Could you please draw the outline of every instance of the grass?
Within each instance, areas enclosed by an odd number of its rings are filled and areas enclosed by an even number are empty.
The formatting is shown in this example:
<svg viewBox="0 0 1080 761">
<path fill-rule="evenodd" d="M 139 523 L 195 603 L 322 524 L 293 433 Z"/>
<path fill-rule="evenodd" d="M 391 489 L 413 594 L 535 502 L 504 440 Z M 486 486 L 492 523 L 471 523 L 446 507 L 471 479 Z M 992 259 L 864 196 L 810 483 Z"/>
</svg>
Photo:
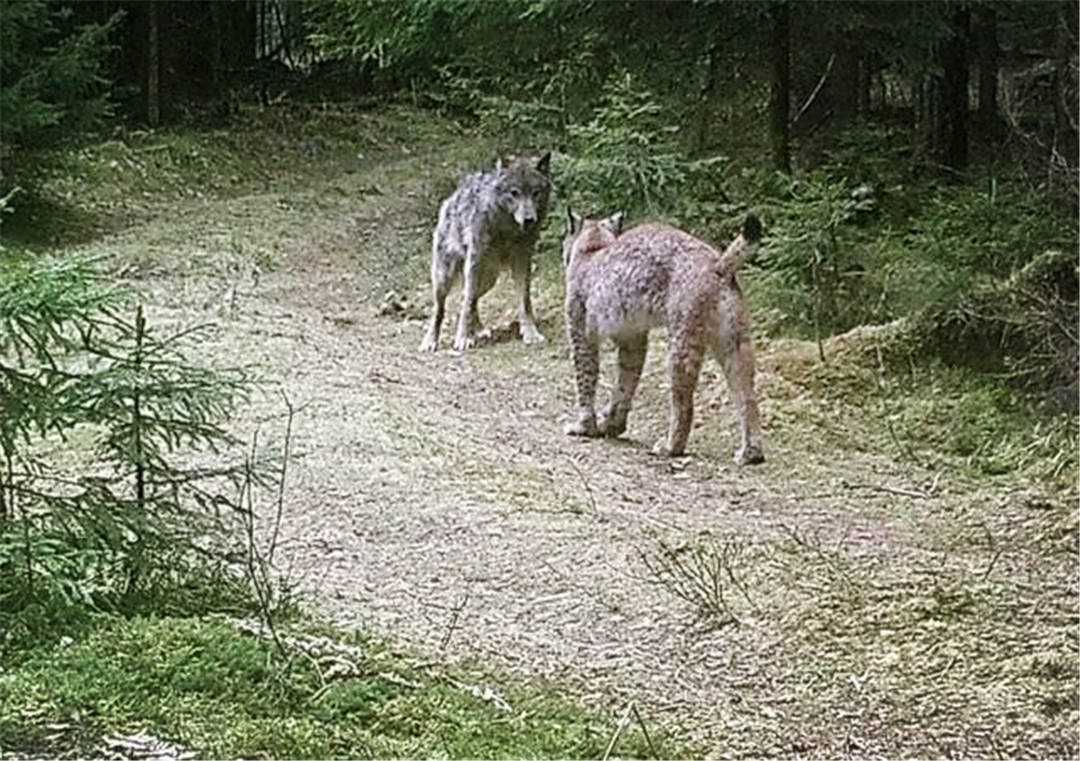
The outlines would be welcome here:
<svg viewBox="0 0 1080 761">
<path fill-rule="evenodd" d="M 872 546 L 887 537 L 838 535 L 833 524 L 803 525 L 794 517 L 772 532 L 753 530 L 730 533 L 721 541 L 696 539 L 696 560 L 683 553 L 682 567 L 670 564 L 652 579 L 682 599 L 687 586 L 700 581 L 699 568 L 712 565 L 732 571 L 736 584 L 720 608 L 711 612 L 693 600 L 701 629 L 720 662 L 711 678 L 723 681 L 738 701 L 729 708 L 721 746 L 729 756 L 902 757 L 980 757 L 989 752 L 1007 758 L 1075 757 L 1076 667 L 1075 610 L 1066 563 L 1044 562 L 1038 579 L 1020 570 L 1037 554 L 1047 557 L 1073 552 L 1069 541 L 1051 540 L 1037 548 L 1022 548 L 1017 542 L 1027 531 L 992 529 L 939 544 L 879 553 Z M 737 558 L 728 549 L 735 541 L 742 548 Z M 963 520 L 979 520 L 974 510 Z"/>
<path fill-rule="evenodd" d="M 505 686 L 497 680 L 424 666 L 374 643 L 339 633 L 299 636 L 299 645 L 284 658 L 268 640 L 244 633 L 223 619 L 101 617 L 55 646 L 39 646 L 6 658 L 0 682 L 0 753 L 61 758 L 102 756 L 110 739 L 145 733 L 204 758 L 596 758 L 601 756 L 615 729 L 611 718 L 585 713 L 550 690 Z M 649 750 L 639 729 L 624 730 L 617 747 L 619 756 L 643 757 Z"/>
</svg>

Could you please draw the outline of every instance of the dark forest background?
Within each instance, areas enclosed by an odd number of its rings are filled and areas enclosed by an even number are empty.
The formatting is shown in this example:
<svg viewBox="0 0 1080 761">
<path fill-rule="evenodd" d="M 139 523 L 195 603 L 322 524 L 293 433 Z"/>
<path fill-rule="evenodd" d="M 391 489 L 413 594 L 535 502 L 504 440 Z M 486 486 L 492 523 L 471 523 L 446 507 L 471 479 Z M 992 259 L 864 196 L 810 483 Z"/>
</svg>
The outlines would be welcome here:
<svg viewBox="0 0 1080 761">
<path fill-rule="evenodd" d="M 947 2 L 685 2 L 541 0 L 498 2 L 451 0 L 309 2 L 281 0 L 151 2 L 22 0 L 1 5 L 0 118 L 4 164 L 0 193 L 5 212 L 19 211 L 19 191 L 32 197 L 36 156 L 95 137 L 125 141 L 153 129 L 229 130 L 252 112 L 349 102 L 362 108 L 400 100 L 488 135 L 510 150 L 556 149 L 557 185 L 563 200 L 589 211 L 661 216 L 719 239 L 748 206 L 764 214 L 770 231 L 753 279 L 760 325 L 767 333 L 817 339 L 861 325 L 913 318 L 934 353 L 1076 407 L 1077 372 L 1078 8 L 1073 2 L 951 0 Z"/>
<path fill-rule="evenodd" d="M 132 126 L 227 115 L 231 106 L 250 97 L 269 102 L 318 85 L 322 95 L 386 95 L 409 92 L 441 106 L 474 113 L 492 98 L 503 98 L 536 121 L 570 125 L 601 103 L 615 74 L 629 74 L 660 99 L 665 123 L 680 127 L 678 141 L 693 152 L 729 150 L 733 124 L 750 127 L 778 169 L 812 166 L 828 139 L 855 123 L 873 121 L 903 129 L 921 159 L 945 171 L 963 171 L 971 161 L 992 152 L 1025 167 L 1033 183 L 1070 202 L 1075 199 L 1077 151 L 1077 7 L 1070 2 L 684 2 L 536 0 L 504 3 L 455 0 L 398 3 L 361 1 L 324 3 L 295 0 L 64 3 L 26 0 L 4 4 L 2 75 L 5 143 L 26 146 L 113 118 Z"/>
</svg>

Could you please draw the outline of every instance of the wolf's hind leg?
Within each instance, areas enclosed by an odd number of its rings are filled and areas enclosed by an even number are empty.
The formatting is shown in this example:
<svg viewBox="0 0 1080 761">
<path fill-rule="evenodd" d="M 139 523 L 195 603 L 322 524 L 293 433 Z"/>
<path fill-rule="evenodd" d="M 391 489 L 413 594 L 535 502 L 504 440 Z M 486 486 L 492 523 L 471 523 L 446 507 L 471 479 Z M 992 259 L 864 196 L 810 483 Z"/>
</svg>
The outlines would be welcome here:
<svg viewBox="0 0 1080 761">
<path fill-rule="evenodd" d="M 453 345 L 454 351 L 463 352 L 475 346 L 477 333 L 482 329 L 478 312 L 478 301 L 485 288 L 483 263 L 480 259 L 482 254 L 476 241 L 472 241 L 467 246 L 463 270 L 463 287 L 462 302 Z"/>
<path fill-rule="evenodd" d="M 433 306 L 432 315 L 419 349 L 420 351 L 433 352 L 437 350 L 440 331 L 445 315 L 445 300 L 452 284 L 460 269 L 460 260 L 441 249 L 440 240 L 436 238 L 433 247 L 431 273 Z"/>
</svg>

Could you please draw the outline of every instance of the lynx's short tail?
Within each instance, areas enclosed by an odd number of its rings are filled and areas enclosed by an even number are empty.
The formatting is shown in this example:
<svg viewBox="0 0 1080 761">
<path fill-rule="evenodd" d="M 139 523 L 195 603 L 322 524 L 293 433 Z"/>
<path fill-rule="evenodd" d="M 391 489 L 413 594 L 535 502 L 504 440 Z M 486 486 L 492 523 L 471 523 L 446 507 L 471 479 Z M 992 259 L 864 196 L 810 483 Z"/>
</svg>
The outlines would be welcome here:
<svg viewBox="0 0 1080 761">
<path fill-rule="evenodd" d="M 762 226 L 758 216 L 749 213 L 744 223 L 740 233 L 725 250 L 720 257 L 719 268 L 723 271 L 733 273 L 738 269 L 746 258 L 753 250 L 756 243 L 760 240 L 762 233 Z"/>
</svg>

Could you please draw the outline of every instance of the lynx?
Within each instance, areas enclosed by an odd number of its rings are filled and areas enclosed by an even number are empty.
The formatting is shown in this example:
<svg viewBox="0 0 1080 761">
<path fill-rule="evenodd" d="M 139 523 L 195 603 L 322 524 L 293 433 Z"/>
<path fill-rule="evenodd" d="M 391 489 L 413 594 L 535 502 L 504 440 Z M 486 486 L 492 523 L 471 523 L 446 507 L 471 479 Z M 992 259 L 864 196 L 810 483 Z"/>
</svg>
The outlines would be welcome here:
<svg viewBox="0 0 1080 761">
<path fill-rule="evenodd" d="M 671 393 L 668 434 L 652 448 L 655 455 L 678 456 L 684 453 L 692 422 L 694 393 L 706 350 L 711 351 L 723 368 L 740 420 L 741 443 L 733 459 L 740 465 L 764 461 L 758 412 L 754 391 L 754 357 L 750 334 L 750 317 L 735 276 L 740 263 L 761 234 L 760 221 L 750 214 L 741 232 L 722 254 L 688 233 L 662 223 L 645 223 L 621 233 L 622 214 L 599 220 L 583 218 L 569 211 L 563 249 L 566 279 L 566 323 L 576 375 L 577 399 L 576 418 L 565 428 L 567 435 L 614 438 L 623 435 L 646 355 L 648 330 L 662 325 L 668 328 L 668 365 Z M 598 345 L 601 338 L 612 338 L 618 349 L 618 371 L 610 403 L 601 410 L 598 422 L 594 409 L 598 370 Z"/>
</svg>

